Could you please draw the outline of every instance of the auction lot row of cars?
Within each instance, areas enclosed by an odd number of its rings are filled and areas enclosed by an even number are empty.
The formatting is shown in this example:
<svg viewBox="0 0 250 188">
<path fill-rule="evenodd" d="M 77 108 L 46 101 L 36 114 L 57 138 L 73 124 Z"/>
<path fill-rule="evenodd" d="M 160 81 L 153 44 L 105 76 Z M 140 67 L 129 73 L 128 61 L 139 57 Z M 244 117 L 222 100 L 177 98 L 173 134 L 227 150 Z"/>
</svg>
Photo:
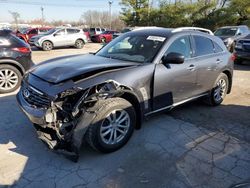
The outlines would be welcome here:
<svg viewBox="0 0 250 188">
<path fill-rule="evenodd" d="M 227 94 L 231 92 L 233 73 L 233 64 L 236 56 L 238 61 L 240 56 L 229 52 L 224 42 L 216 36 L 202 32 L 197 29 L 171 29 L 152 27 L 151 28 L 135 29 L 131 32 L 124 33 L 106 45 L 96 53 L 92 54 L 61 57 L 43 62 L 33 67 L 30 60 L 31 52 L 29 46 L 7 31 L 1 31 L 0 36 L 1 53 L 5 58 L 8 50 L 11 55 L 17 53 L 15 60 L 1 65 L 0 72 L 0 88 L 2 93 L 13 91 L 21 85 L 17 98 L 20 107 L 34 125 L 40 138 L 52 149 L 67 151 L 73 161 L 77 161 L 82 142 L 86 141 L 93 149 L 103 152 L 111 152 L 117 150 L 127 143 L 135 128 L 139 129 L 144 118 L 162 110 L 169 110 L 179 105 L 195 99 L 201 98 L 208 104 L 214 106 L 221 104 Z M 66 32 L 70 29 L 73 34 L 85 36 L 75 28 L 49 29 L 49 35 L 32 37 L 35 45 L 44 37 L 51 38 L 57 38 L 57 33 Z M 249 51 L 247 37 L 236 42 L 235 49 Z M 29 66 L 18 61 L 21 56 L 28 58 Z M 50 51 L 52 44 L 40 45 Z M 243 36 L 243 32 L 239 34 L 236 28 L 234 36 Z M 67 44 L 77 46 L 76 42 Z M 78 40 L 77 36 L 74 41 Z M 30 67 L 29 71 L 25 72 Z M 23 79 L 21 84 L 22 75 Z"/>
</svg>

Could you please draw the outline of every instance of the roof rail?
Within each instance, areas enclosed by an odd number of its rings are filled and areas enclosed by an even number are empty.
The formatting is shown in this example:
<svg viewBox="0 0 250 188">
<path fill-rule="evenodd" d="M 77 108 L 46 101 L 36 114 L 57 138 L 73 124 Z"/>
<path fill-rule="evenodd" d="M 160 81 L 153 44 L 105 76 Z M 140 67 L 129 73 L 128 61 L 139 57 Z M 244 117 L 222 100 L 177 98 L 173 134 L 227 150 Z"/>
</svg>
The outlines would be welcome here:
<svg viewBox="0 0 250 188">
<path fill-rule="evenodd" d="M 190 31 L 198 31 L 212 35 L 214 35 L 212 31 L 208 29 L 197 27 L 180 27 L 172 30 L 173 33 L 183 31 L 189 30 Z"/>
</svg>

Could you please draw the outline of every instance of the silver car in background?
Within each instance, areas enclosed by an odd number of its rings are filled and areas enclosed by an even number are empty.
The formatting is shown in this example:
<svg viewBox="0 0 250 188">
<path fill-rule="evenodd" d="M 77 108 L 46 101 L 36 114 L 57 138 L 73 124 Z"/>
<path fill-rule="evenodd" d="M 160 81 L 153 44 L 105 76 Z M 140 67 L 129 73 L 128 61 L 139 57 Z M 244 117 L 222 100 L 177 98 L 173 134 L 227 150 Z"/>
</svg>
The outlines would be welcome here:
<svg viewBox="0 0 250 188">
<path fill-rule="evenodd" d="M 29 45 L 34 45 L 39 48 L 43 49 L 44 51 L 48 51 L 53 49 L 55 47 L 76 46 L 74 47 L 79 48 L 77 49 L 83 48 L 84 44 L 87 43 L 87 38 L 83 31 L 81 29 L 73 28 L 54 28 L 56 29 L 52 29 L 46 33 L 42 35 L 38 35 L 31 38 L 29 42 L 31 44 Z"/>
</svg>

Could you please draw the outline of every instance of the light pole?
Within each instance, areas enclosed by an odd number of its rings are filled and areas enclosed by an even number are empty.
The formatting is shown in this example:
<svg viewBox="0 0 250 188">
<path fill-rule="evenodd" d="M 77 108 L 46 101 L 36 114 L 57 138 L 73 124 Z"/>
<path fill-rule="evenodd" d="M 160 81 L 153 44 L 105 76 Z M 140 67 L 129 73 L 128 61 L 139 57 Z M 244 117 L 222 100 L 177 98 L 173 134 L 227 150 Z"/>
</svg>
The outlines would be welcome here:
<svg viewBox="0 0 250 188">
<path fill-rule="evenodd" d="M 109 10 L 110 24 L 110 31 L 112 27 L 112 15 L 111 8 L 113 1 L 111 0 L 109 0 L 108 5 L 109 3 Z"/>
<path fill-rule="evenodd" d="M 41 6 L 42 19 L 42 27 L 44 24 L 44 7 Z"/>
</svg>

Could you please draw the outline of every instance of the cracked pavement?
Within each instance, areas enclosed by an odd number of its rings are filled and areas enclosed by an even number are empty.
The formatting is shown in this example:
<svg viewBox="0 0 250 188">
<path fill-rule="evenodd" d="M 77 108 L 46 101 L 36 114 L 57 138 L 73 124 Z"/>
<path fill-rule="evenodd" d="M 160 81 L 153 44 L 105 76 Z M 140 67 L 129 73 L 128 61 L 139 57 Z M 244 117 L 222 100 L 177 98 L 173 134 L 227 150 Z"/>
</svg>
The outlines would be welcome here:
<svg viewBox="0 0 250 188">
<path fill-rule="evenodd" d="M 19 109 L 13 94 L 6 96 L 0 96 L 0 112 L 1 116 L 0 129 L 0 187 L 31 188 L 52 188 L 56 187 L 93 188 L 99 187 L 112 188 L 124 188 L 137 187 L 150 188 L 154 187 L 158 188 L 228 188 L 239 183 L 250 182 L 250 83 L 250 66 L 236 66 L 232 94 L 228 95 L 222 105 L 217 107 L 210 107 L 198 101 L 181 106 L 167 113 L 162 113 L 151 117 L 143 123 L 142 128 L 134 133 L 129 143 L 116 152 L 108 154 L 98 153 L 83 145 L 78 163 L 73 163 L 63 156 L 49 150 L 38 138 L 32 125 Z"/>
</svg>

